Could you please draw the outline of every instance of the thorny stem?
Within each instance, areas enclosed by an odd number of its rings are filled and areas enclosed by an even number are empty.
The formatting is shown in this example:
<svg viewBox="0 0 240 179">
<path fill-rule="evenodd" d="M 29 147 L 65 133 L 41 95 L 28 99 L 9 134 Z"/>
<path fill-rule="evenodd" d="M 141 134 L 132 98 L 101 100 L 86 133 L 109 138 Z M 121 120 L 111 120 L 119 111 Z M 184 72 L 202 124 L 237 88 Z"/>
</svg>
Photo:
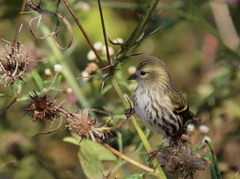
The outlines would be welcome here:
<svg viewBox="0 0 240 179">
<path fill-rule="evenodd" d="M 118 61 L 120 61 L 120 62 L 124 60 L 124 58 L 129 50 L 132 48 L 138 39 L 142 34 L 144 29 L 145 28 L 147 23 L 148 23 L 150 18 L 151 18 L 152 13 L 155 9 L 159 1 L 160 0 L 153 0 L 156 2 L 150 2 L 148 7 L 145 11 L 145 12 L 142 16 L 139 23 L 132 33 L 132 34 L 127 40 L 122 47 L 121 51 L 118 54 Z"/>
<path fill-rule="evenodd" d="M 14 35 L 14 39 L 13 40 L 12 45 L 15 46 L 17 41 L 17 37 L 19 33 L 21 26 L 22 22 L 22 18 L 23 14 L 22 12 L 24 12 L 27 2 L 27 0 L 23 0 L 23 1 L 20 14 L 18 20 L 16 30 Z"/>
<path fill-rule="evenodd" d="M 103 15 L 101 4 L 100 0 L 98 0 L 98 4 L 100 15 L 101 22 L 102 26 L 103 34 L 106 48 L 106 52 L 108 61 L 108 65 L 112 64 L 111 63 L 111 59 L 109 54 L 108 43 L 106 32 L 104 20 Z"/>
<path fill-rule="evenodd" d="M 150 145 L 147 139 L 142 130 L 138 124 L 137 120 L 135 116 L 133 116 L 130 118 L 134 126 L 137 131 L 140 138 L 145 148 L 148 153 L 152 151 L 154 151 L 153 150 Z M 117 82 L 115 78 L 109 78 L 109 80 L 117 94 L 122 103 L 125 109 L 126 107 L 126 110 L 129 106 L 128 102 L 125 99 L 122 91 Z M 153 164 L 156 168 L 158 172 L 159 178 L 164 179 L 166 179 L 166 177 L 163 171 L 156 158 L 152 160 Z"/>
<path fill-rule="evenodd" d="M 146 171 L 150 172 L 154 172 L 154 169 L 148 167 L 128 157 L 120 152 L 116 150 L 110 146 L 108 144 L 104 143 L 98 139 L 97 138 L 97 142 L 102 145 L 109 150 L 118 156 L 122 158 L 130 163 L 131 163 L 136 166 Z"/>
<path fill-rule="evenodd" d="M 87 34 L 79 20 L 76 16 L 71 7 L 68 1 L 69 0 L 63 0 L 69 11 L 77 24 L 81 31 L 88 43 L 91 48 L 95 54 L 100 64 L 101 68 L 104 68 L 106 66 L 104 61 L 101 58 L 93 45 L 93 44 Z"/>
</svg>

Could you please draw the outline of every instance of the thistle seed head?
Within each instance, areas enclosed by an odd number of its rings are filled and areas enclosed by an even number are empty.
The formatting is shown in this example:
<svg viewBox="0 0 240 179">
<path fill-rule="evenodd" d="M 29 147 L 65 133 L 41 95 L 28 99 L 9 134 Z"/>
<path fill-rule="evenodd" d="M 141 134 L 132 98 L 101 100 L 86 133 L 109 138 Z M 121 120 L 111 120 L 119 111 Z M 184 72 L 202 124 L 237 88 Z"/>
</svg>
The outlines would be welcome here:
<svg viewBox="0 0 240 179">
<path fill-rule="evenodd" d="M 80 136 L 85 137 L 89 137 L 89 136 L 95 141 L 97 136 L 97 138 L 101 137 L 104 138 L 104 134 L 102 130 L 96 126 L 96 121 L 93 119 L 92 118 L 89 112 L 89 109 L 84 109 L 82 110 L 81 110 L 77 113 L 75 113 L 68 117 L 67 122 L 68 120 L 68 124 L 67 126 L 69 129 L 70 130 L 75 132 L 79 134 Z"/>
<path fill-rule="evenodd" d="M 60 117 L 60 113 L 59 112 L 58 107 L 53 99 L 49 96 L 45 94 L 38 95 L 35 91 L 33 96 L 29 95 L 29 96 L 31 100 L 29 104 L 26 107 L 27 112 L 30 113 L 34 121 L 44 120 L 43 119 L 54 121 L 56 118 Z"/>
<path fill-rule="evenodd" d="M 18 42 L 17 41 L 16 45 L 11 44 L 11 43 L 6 46 L 5 51 L 1 56 L 0 59 L 0 81 L 4 81 L 5 86 L 9 86 L 8 85 L 13 83 L 16 79 L 18 79 L 22 80 L 23 76 L 25 73 L 30 62 L 30 58 L 31 59 L 27 54 L 25 50 L 20 47 L 22 47 L 20 43 Z"/>
<path fill-rule="evenodd" d="M 202 170 L 206 167 L 207 163 L 206 160 L 203 159 L 193 154 L 191 149 L 187 146 L 172 146 L 162 150 L 161 154 L 158 156 L 158 160 L 162 167 L 163 167 L 169 172 L 175 174 L 177 174 L 184 178 L 191 178 L 196 171 L 198 170 Z"/>
</svg>

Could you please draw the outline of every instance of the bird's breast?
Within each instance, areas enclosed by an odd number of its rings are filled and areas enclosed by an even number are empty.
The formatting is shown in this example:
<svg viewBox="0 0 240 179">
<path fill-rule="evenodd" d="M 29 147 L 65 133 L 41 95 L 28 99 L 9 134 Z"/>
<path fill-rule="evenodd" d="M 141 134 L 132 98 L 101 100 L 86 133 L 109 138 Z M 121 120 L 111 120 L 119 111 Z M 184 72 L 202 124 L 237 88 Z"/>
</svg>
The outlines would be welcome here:
<svg viewBox="0 0 240 179">
<path fill-rule="evenodd" d="M 154 113 L 151 107 L 152 101 L 153 100 L 149 93 L 145 90 L 138 89 L 135 91 L 134 100 L 134 107 L 136 116 L 143 122 L 146 127 L 157 133 L 163 133 L 163 131 L 161 127 L 160 127 L 156 124 L 154 124 L 154 119 L 156 118 Z"/>
<path fill-rule="evenodd" d="M 173 106 L 170 99 L 167 95 L 162 93 L 158 91 L 151 90 L 147 91 L 148 90 L 142 90 L 141 88 L 137 88 L 134 95 L 134 99 L 135 111 L 136 115 L 145 125 L 147 127 L 155 132 L 160 133 L 162 133 L 163 130 L 167 133 L 171 134 L 175 132 L 179 129 L 181 121 L 181 119 L 173 113 Z"/>
</svg>

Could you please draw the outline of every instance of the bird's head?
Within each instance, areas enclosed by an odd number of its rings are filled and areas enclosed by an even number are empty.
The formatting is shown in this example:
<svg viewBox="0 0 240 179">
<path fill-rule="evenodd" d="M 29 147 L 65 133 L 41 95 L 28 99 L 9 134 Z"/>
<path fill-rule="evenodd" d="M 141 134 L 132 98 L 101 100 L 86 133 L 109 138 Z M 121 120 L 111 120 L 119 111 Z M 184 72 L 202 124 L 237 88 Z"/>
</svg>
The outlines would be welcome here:
<svg viewBox="0 0 240 179">
<path fill-rule="evenodd" d="M 149 56 L 150 57 L 145 57 L 139 64 L 135 73 L 131 75 L 128 79 L 129 80 L 137 80 L 140 86 L 141 85 L 149 87 L 163 86 L 168 84 L 171 80 L 168 70 L 164 62 L 155 57 Z"/>
</svg>

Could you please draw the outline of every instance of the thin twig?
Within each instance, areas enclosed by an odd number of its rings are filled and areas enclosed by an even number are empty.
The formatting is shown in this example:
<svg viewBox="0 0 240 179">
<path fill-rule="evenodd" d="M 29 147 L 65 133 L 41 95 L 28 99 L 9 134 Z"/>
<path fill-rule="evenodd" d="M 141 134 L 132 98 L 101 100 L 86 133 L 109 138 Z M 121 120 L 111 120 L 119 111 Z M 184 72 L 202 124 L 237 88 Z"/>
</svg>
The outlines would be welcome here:
<svg viewBox="0 0 240 179">
<path fill-rule="evenodd" d="M 11 160 L 13 161 L 9 161 L 0 165 L 0 169 L 6 166 L 7 165 L 14 163 L 17 163 L 17 160 Z"/>
<path fill-rule="evenodd" d="M 109 54 L 108 43 L 106 32 L 104 20 L 102 9 L 100 0 L 98 0 L 98 4 L 100 15 L 101 22 L 103 34 L 106 48 L 106 52 L 108 61 L 108 65 L 112 64 L 111 63 L 111 59 Z"/>
<path fill-rule="evenodd" d="M 21 8 L 21 12 L 18 14 L 20 14 L 18 20 L 16 30 L 14 36 L 14 38 L 12 44 L 14 47 L 17 41 L 17 37 L 21 28 L 22 20 L 23 13 L 22 13 L 25 9 L 27 2 L 27 0 L 23 0 L 22 7 Z"/>
<path fill-rule="evenodd" d="M 10 104 L 6 106 L 3 110 L 0 111 L 0 114 L 4 113 L 3 112 L 8 110 L 17 100 L 16 96 L 10 103 Z"/>
<path fill-rule="evenodd" d="M 150 172 L 154 172 L 154 169 L 148 167 L 130 158 L 118 151 L 113 148 L 107 144 L 98 139 L 97 138 L 97 142 L 102 145 L 107 149 L 123 159 L 136 166 L 146 171 Z"/>
<path fill-rule="evenodd" d="M 61 117 L 59 125 L 55 128 L 51 130 L 46 132 L 42 132 L 34 135 L 32 138 L 34 138 L 40 135 L 44 135 L 52 133 L 56 131 L 61 127 L 62 123 L 62 119 Z"/>
<path fill-rule="evenodd" d="M 118 124 L 114 126 L 110 127 L 105 128 L 107 129 L 102 129 L 108 131 L 115 129 L 116 129 L 122 126 L 129 121 L 129 120 L 131 116 L 130 114 L 127 118 Z"/>
<path fill-rule="evenodd" d="M 69 11 L 77 24 L 81 31 L 88 43 L 91 48 L 95 54 L 100 64 L 101 68 L 105 67 L 106 66 L 104 61 L 103 61 L 99 55 L 90 39 L 87 34 L 80 22 L 78 18 L 76 16 L 69 3 L 68 0 L 63 0 Z"/>
</svg>

